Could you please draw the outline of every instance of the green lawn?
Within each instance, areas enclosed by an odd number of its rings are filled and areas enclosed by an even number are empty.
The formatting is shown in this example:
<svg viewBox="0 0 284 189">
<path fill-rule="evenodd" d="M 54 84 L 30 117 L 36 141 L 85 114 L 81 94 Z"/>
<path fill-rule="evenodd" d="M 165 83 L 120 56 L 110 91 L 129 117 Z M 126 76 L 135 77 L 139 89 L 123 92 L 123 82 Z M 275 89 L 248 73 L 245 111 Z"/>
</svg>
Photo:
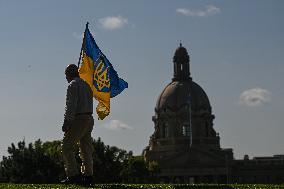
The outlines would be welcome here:
<svg viewBox="0 0 284 189">
<path fill-rule="evenodd" d="M 202 185 L 202 184 L 195 185 L 175 184 L 97 184 L 92 187 L 85 187 L 73 185 L 68 185 L 48 184 L 0 184 L 0 189 L 81 189 L 85 188 L 102 189 L 204 189 L 216 189 L 269 189 L 277 189 L 281 188 L 284 189 L 284 185 L 259 185 L 261 184 L 254 185 L 250 184 L 238 185 L 229 185 L 223 184 L 224 185 L 206 184 Z"/>
</svg>

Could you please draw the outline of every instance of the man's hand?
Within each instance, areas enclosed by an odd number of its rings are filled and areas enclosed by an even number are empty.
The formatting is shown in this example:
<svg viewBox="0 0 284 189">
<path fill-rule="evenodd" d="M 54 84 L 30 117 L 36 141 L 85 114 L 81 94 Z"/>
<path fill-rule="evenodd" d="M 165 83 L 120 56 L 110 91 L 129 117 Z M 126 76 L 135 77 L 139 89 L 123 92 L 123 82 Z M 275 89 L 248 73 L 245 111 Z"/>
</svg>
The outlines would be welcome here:
<svg viewBox="0 0 284 189">
<path fill-rule="evenodd" d="M 62 127 L 62 131 L 66 133 L 67 132 L 69 131 L 72 125 L 70 121 L 64 120 L 63 126 Z"/>
</svg>

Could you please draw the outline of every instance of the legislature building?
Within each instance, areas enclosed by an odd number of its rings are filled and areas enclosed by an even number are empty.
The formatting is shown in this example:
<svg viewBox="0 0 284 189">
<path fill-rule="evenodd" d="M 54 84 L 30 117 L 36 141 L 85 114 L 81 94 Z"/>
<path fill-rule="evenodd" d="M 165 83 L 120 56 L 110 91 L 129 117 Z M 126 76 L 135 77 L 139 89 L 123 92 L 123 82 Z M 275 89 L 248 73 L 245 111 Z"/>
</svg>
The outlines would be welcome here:
<svg viewBox="0 0 284 189">
<path fill-rule="evenodd" d="M 215 119 L 209 99 L 205 92 L 192 78 L 190 72 L 190 58 L 186 49 L 180 44 L 175 53 L 173 58 L 174 74 L 171 82 L 164 89 L 157 100 L 155 110 L 155 114 L 152 118 L 154 125 L 154 132 L 150 138 L 149 144 L 143 152 L 145 160 L 148 162 L 156 161 L 159 165 L 160 171 L 156 175 L 161 182 L 170 183 L 284 183 L 284 155 L 276 155 L 269 157 L 255 157 L 251 159 L 246 155 L 243 159 L 238 160 L 234 159 L 233 150 L 220 148 L 220 135 L 215 131 L 213 121 Z"/>
</svg>

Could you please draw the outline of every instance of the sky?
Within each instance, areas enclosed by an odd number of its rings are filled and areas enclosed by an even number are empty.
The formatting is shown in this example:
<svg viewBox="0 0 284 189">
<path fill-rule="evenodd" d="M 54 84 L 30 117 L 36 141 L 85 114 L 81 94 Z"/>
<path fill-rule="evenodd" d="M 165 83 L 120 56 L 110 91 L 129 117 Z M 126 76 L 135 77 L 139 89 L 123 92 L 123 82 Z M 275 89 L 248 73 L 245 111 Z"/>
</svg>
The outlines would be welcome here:
<svg viewBox="0 0 284 189">
<path fill-rule="evenodd" d="M 17 0 L 0 0 L 0 156 L 8 156 L 7 147 L 24 139 L 28 144 L 38 139 L 44 141 L 61 140 L 63 136 L 61 129 L 64 112 L 66 91 L 68 84 L 65 79 L 64 70 L 67 65 L 78 62 L 85 24 L 89 22 L 89 27 L 98 45 L 111 62 L 121 78 L 128 82 L 129 88 L 111 100 L 111 114 L 104 120 L 98 120 L 95 114 L 95 126 L 92 136 L 96 138 L 100 137 L 106 144 L 133 151 L 135 155 L 140 155 L 149 142 L 149 138 L 154 131 L 152 119 L 157 98 L 167 84 L 171 82 L 173 75 L 173 54 L 181 41 L 191 56 L 191 76 L 207 93 L 215 116 L 214 129 L 220 134 L 221 148 L 232 148 L 236 159 L 242 159 L 246 153 L 251 158 L 257 156 L 271 156 L 277 154 L 284 154 L 284 127 L 283 123 L 284 107 L 284 90 L 282 85 L 284 81 L 284 1 L 278 0 L 225 0 L 183 0 L 173 1 L 169 0 L 143 1 L 123 0 L 119 1 L 113 0 L 100 1 L 96 0 L 45 0 Z"/>
</svg>

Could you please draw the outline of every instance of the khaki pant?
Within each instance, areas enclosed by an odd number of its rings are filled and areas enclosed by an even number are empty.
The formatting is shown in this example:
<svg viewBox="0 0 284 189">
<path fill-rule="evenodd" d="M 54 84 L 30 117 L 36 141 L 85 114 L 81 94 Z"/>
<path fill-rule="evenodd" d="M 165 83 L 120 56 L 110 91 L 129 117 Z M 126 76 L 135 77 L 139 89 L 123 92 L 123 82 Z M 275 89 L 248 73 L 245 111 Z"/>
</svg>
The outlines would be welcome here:
<svg viewBox="0 0 284 189">
<path fill-rule="evenodd" d="M 62 147 L 62 153 L 64 162 L 65 170 L 67 177 L 75 176 L 79 174 L 77 165 L 75 157 L 74 149 L 77 144 L 79 144 L 79 149 L 80 157 L 82 161 L 81 170 L 82 174 L 89 176 L 93 175 L 93 159 L 92 155 L 94 151 L 92 140 L 91 133 L 93 129 L 94 121 L 92 115 L 78 115 L 72 123 L 72 126 L 64 135 Z"/>
</svg>

